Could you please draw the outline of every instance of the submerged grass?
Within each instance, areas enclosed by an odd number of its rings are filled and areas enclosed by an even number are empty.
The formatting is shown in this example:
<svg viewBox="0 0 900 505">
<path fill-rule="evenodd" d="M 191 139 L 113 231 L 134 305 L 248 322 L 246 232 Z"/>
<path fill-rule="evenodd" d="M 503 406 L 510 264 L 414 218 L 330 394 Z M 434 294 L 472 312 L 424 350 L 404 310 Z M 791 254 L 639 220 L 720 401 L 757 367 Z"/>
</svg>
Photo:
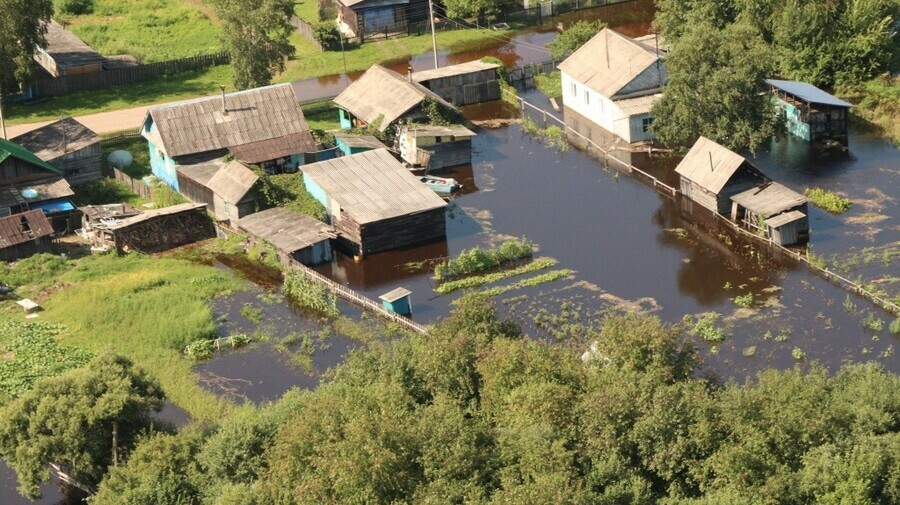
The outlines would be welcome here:
<svg viewBox="0 0 900 505">
<path fill-rule="evenodd" d="M 444 294 L 448 294 L 461 289 L 466 289 L 478 287 L 484 284 L 495 282 L 508 278 L 549 268 L 554 266 L 558 263 L 556 259 L 545 257 L 541 257 L 523 265 L 510 269 L 492 273 L 468 277 L 453 281 L 446 282 L 441 284 L 434 289 L 437 293 Z"/>
<path fill-rule="evenodd" d="M 498 246 L 485 249 L 477 246 L 463 251 L 455 258 L 448 259 L 436 266 L 434 276 L 435 280 L 442 281 L 449 279 L 473 274 L 492 269 L 507 263 L 531 257 L 533 253 L 533 242 L 524 238 L 513 238 L 505 241 Z"/>
<path fill-rule="evenodd" d="M 513 290 L 536 286 L 542 284 L 556 281 L 565 278 L 571 278 L 575 271 L 568 269 L 555 270 L 542 274 L 521 280 L 511 284 L 503 286 L 499 286 L 483 290 L 482 293 L 488 296 L 497 296 Z"/>
<path fill-rule="evenodd" d="M 840 214 L 849 210 L 852 204 L 849 199 L 831 191 L 817 187 L 813 188 L 807 188 L 804 192 L 805 196 L 816 206 L 832 214 Z"/>
<path fill-rule="evenodd" d="M 170 400 L 187 411 L 197 420 L 218 420 L 233 408 L 233 404 L 201 388 L 196 382 L 191 360 L 183 355 L 183 347 L 194 340 L 216 337 L 216 326 L 209 302 L 213 297 L 243 287 L 243 283 L 231 275 L 211 267 L 171 258 L 154 258 L 133 254 L 123 257 L 108 255 L 85 257 L 55 276 L 48 270 L 41 279 L 30 278 L 30 289 L 53 284 L 66 286 L 42 301 L 41 318 L 52 323 L 65 324 L 69 331 L 62 336 L 62 344 L 96 352 L 109 350 L 127 356 L 154 375 L 160 382 Z"/>
</svg>

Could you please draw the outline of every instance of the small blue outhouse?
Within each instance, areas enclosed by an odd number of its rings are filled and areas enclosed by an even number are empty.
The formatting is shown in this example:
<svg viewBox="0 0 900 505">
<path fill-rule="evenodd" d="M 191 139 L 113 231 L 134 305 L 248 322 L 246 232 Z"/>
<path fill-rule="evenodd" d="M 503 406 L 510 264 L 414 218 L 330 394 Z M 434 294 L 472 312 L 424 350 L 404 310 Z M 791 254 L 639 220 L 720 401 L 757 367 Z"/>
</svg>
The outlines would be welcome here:
<svg viewBox="0 0 900 505">
<path fill-rule="evenodd" d="M 411 316 L 411 304 L 410 299 L 411 291 L 401 287 L 399 287 L 389 292 L 384 294 L 379 297 L 383 303 L 383 307 L 388 310 L 403 316 Z"/>
</svg>

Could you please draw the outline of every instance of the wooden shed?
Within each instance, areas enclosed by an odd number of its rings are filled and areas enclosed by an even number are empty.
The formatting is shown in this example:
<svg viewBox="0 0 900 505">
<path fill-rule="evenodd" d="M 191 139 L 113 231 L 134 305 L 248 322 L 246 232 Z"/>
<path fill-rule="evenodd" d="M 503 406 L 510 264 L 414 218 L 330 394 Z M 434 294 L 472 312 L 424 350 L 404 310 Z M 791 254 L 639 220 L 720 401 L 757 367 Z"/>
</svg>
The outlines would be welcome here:
<svg viewBox="0 0 900 505">
<path fill-rule="evenodd" d="M 20 145 L 60 171 L 72 187 L 100 179 L 103 175 L 101 166 L 102 150 L 100 136 L 73 118 L 65 118 L 13 138 L 12 141 Z"/>
<path fill-rule="evenodd" d="M 499 99 L 501 93 L 497 75 L 498 64 L 475 60 L 464 63 L 417 72 L 411 75 L 414 80 L 456 106 L 460 106 Z"/>
<path fill-rule="evenodd" d="M 810 84 L 802 82 L 767 79 L 766 83 L 770 85 L 780 107 L 784 111 L 788 132 L 813 144 L 822 144 L 829 141 L 837 142 L 845 148 L 848 144 L 847 132 L 849 121 L 849 108 L 854 106 Z"/>
<path fill-rule="evenodd" d="M 51 236 L 54 231 L 50 223 L 42 211 L 38 210 L 32 210 L 0 218 L 0 261 L 12 261 L 30 256 L 37 253 L 46 252 L 51 244 Z"/>
<path fill-rule="evenodd" d="M 428 0 L 336 0 L 336 5 L 338 9 L 338 22 L 342 31 L 356 37 L 362 42 L 371 34 L 385 35 L 400 32 L 405 34 L 409 32 L 408 26 L 410 22 L 428 20 Z"/>
<path fill-rule="evenodd" d="M 735 195 L 731 197 L 732 203 L 731 217 L 733 221 L 742 223 L 749 229 L 762 233 L 777 243 L 784 246 L 807 242 L 809 237 L 808 202 L 807 198 L 779 183 L 770 181 Z"/>
<path fill-rule="evenodd" d="M 470 130 L 460 125 L 444 126 L 418 125 L 414 124 L 402 126 L 398 135 L 401 158 L 412 166 L 424 166 L 430 171 L 471 163 L 472 149 L 472 139 L 476 134 Z"/>
<path fill-rule="evenodd" d="M 370 150 L 382 148 L 386 148 L 386 145 L 373 135 L 342 133 L 335 133 L 334 136 L 336 146 L 343 154 L 348 155 L 356 154 Z"/>
<path fill-rule="evenodd" d="M 139 251 L 146 253 L 156 253 L 216 236 L 214 225 L 207 214 L 205 204 L 187 203 L 144 212 L 104 227 L 95 227 L 94 232 L 95 241 L 99 245 L 104 245 L 120 252 Z"/>
<path fill-rule="evenodd" d="M 210 163 L 176 167 L 180 192 L 193 202 L 205 204 L 218 221 L 237 220 L 254 212 L 257 208 L 255 186 L 259 177 L 251 170 L 238 161 L 225 162 L 218 160 Z"/>
<path fill-rule="evenodd" d="M 281 263 L 287 263 L 284 258 L 289 257 L 307 266 L 311 266 L 331 261 L 332 257 L 331 241 L 337 237 L 333 228 L 314 218 L 282 208 L 271 208 L 248 216 L 237 221 L 237 227 L 251 235 L 254 240 L 264 240 L 272 244 L 277 249 Z"/>
<path fill-rule="evenodd" d="M 46 44 L 42 47 L 35 48 L 34 60 L 53 77 L 75 75 L 103 71 L 104 58 L 72 32 L 64 28 L 55 21 L 51 20 L 46 26 L 47 30 L 45 36 Z"/>
<path fill-rule="evenodd" d="M 338 243 L 359 257 L 437 240 L 446 236 L 445 211 L 447 203 L 425 185 L 385 149 L 379 149 L 309 165 L 304 168 L 304 181 L 307 189 L 326 209 L 331 223 L 339 233 Z"/>
<path fill-rule="evenodd" d="M 403 76 L 379 65 L 373 65 L 360 78 L 355 81 L 333 100 L 339 108 L 340 123 L 343 129 L 372 126 L 383 132 L 392 124 L 401 119 L 414 122 L 425 122 L 428 118 L 421 106 L 426 99 L 431 100 L 451 110 L 456 110 L 451 104 L 430 90 L 413 80 L 411 76 Z"/>
<path fill-rule="evenodd" d="M 411 316 L 412 312 L 410 296 L 411 298 L 411 291 L 402 287 L 398 287 L 391 291 L 380 296 L 384 308 L 390 311 L 403 316 Z"/>
<path fill-rule="evenodd" d="M 766 179 L 764 175 L 743 157 L 707 138 L 701 136 L 675 170 L 680 176 L 680 190 L 683 195 L 711 211 L 723 215 L 728 215 L 732 208 L 731 196 L 764 183 Z"/>
<path fill-rule="evenodd" d="M 118 203 L 116 204 L 89 205 L 78 207 L 82 214 L 82 226 L 83 230 L 90 230 L 96 225 L 101 226 L 137 215 L 141 213 L 139 210 L 127 203 Z"/>
</svg>

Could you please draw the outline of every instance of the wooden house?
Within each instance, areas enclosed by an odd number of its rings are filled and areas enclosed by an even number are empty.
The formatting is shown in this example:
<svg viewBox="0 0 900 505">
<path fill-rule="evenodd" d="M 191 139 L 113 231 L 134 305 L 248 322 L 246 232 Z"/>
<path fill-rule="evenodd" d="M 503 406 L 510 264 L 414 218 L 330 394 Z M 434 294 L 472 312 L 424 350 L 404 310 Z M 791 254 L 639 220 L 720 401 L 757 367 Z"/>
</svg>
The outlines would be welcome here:
<svg viewBox="0 0 900 505">
<path fill-rule="evenodd" d="M 191 201 L 207 205 L 208 211 L 214 215 L 217 220 L 226 222 L 240 219 L 254 212 L 257 207 L 255 187 L 259 177 L 255 173 L 240 162 L 232 160 L 226 163 L 222 161 L 214 161 L 209 163 L 176 167 L 180 192 Z"/>
<path fill-rule="evenodd" d="M 0 217 L 0 261 L 12 261 L 27 257 L 37 253 L 48 251 L 51 244 L 51 236 L 54 232 L 50 223 L 42 211 L 38 210 L 33 210 L 2 217 Z"/>
<path fill-rule="evenodd" d="M 152 173 L 174 188 L 179 189 L 176 165 L 188 165 L 207 162 L 230 153 L 244 163 L 257 164 L 269 171 L 278 173 L 294 171 L 305 162 L 304 154 L 318 150 L 290 84 L 282 84 L 198 99 L 185 102 L 150 107 L 140 132 L 148 140 Z"/>
<path fill-rule="evenodd" d="M 728 216 L 732 208 L 731 197 L 766 182 L 765 176 L 743 157 L 707 138 L 701 136 L 675 170 L 680 176 L 680 190 L 683 195 L 714 213 Z"/>
<path fill-rule="evenodd" d="M 338 243 L 359 257 L 437 240 L 446 236 L 445 211 L 447 203 L 426 186 L 384 148 L 304 166 L 303 178 L 307 189 L 326 209 L 330 222 L 339 234 Z"/>
<path fill-rule="evenodd" d="M 332 261 L 332 250 L 331 243 L 337 236 L 333 228 L 314 218 L 283 208 L 271 208 L 242 218 L 236 223 L 238 228 L 248 233 L 253 240 L 263 240 L 272 244 L 275 248 L 282 263 L 288 265 L 287 257 L 307 266 L 311 266 Z"/>
<path fill-rule="evenodd" d="M 417 72 L 411 75 L 414 80 L 456 106 L 460 106 L 499 99 L 501 92 L 497 74 L 498 64 L 477 60 L 464 63 Z"/>
<path fill-rule="evenodd" d="M 0 217 L 36 209 L 43 210 L 58 233 L 78 228 L 78 211 L 69 199 L 74 195 L 70 185 L 62 176 L 60 171 L 21 146 L 0 138 Z"/>
<path fill-rule="evenodd" d="M 408 122 L 427 122 L 427 115 L 422 106 L 426 100 L 431 100 L 446 108 L 456 110 L 452 105 L 430 90 L 412 80 L 411 76 L 404 76 L 378 65 L 374 65 L 333 100 L 339 108 L 340 122 L 342 129 L 372 126 L 382 132 L 400 119 L 404 119 Z"/>
<path fill-rule="evenodd" d="M 107 247 L 120 252 L 140 251 L 146 253 L 157 253 L 183 245 L 215 237 L 215 227 L 207 214 L 205 204 L 186 203 L 145 212 L 104 225 L 94 225 L 92 238 L 95 245 Z"/>
<path fill-rule="evenodd" d="M 652 140 L 653 136 L 649 129 L 653 119 L 650 109 L 660 97 L 667 80 L 663 53 L 653 44 L 638 41 L 608 28 L 605 28 L 557 66 L 561 72 L 563 106 L 580 114 L 629 143 Z"/>
<path fill-rule="evenodd" d="M 344 133 L 335 133 L 334 136 L 336 148 L 345 155 L 351 155 L 356 154 L 370 150 L 388 147 L 376 137 L 372 135 Z"/>
<path fill-rule="evenodd" d="M 20 145 L 57 169 L 63 174 L 70 185 L 76 186 L 100 179 L 103 175 L 101 166 L 102 150 L 100 136 L 73 118 L 64 118 L 16 137 L 11 140 Z"/>
<path fill-rule="evenodd" d="M 742 223 L 749 229 L 762 233 L 766 237 L 783 246 L 807 242 L 809 237 L 808 202 L 806 197 L 776 182 L 769 181 L 735 195 L 731 197 L 732 203 L 731 217 L 733 221 Z"/>
<path fill-rule="evenodd" d="M 767 79 L 766 83 L 770 85 L 773 93 L 785 115 L 788 130 L 791 134 L 814 144 L 822 144 L 828 141 L 834 141 L 846 147 L 848 143 L 847 133 L 849 121 L 849 108 L 854 106 L 810 84 L 802 82 Z"/>
<path fill-rule="evenodd" d="M 402 32 L 407 34 L 409 22 L 428 20 L 428 0 L 337 0 L 338 14 L 338 21 L 341 31 L 352 37 L 358 37 L 362 43 L 370 34 L 380 34 Z"/>
<path fill-rule="evenodd" d="M 36 48 L 34 59 L 47 73 L 54 77 L 68 76 L 102 71 L 105 59 L 72 32 L 64 28 L 55 21 L 51 20 L 46 26 L 47 30 L 45 35 L 46 45 Z"/>
<path fill-rule="evenodd" d="M 401 158 L 412 166 L 422 166 L 431 171 L 471 163 L 472 147 L 472 138 L 477 134 L 460 125 L 446 126 L 416 125 L 402 125 L 398 135 Z"/>
</svg>

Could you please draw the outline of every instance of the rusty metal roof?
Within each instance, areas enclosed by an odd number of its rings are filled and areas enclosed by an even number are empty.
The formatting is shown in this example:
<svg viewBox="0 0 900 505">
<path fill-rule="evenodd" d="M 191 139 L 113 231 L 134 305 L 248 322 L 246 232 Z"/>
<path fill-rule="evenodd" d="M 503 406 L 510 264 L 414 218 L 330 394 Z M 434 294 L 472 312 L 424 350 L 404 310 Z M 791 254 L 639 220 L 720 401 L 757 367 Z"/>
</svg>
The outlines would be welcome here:
<svg viewBox="0 0 900 505">
<path fill-rule="evenodd" d="M 43 237 L 51 235 L 54 231 L 49 221 L 41 210 L 33 210 L 0 218 L 0 249 L 10 247 Z"/>
<path fill-rule="evenodd" d="M 229 151 L 238 159 L 245 163 L 254 164 L 309 152 L 318 151 L 315 139 L 309 130 L 280 137 L 252 142 L 230 147 Z"/>
<path fill-rule="evenodd" d="M 48 162 L 61 157 L 68 153 L 76 151 L 101 142 L 100 136 L 73 118 L 65 118 L 10 139 L 28 150 L 44 161 Z"/>
<path fill-rule="evenodd" d="M 659 88 L 667 81 L 664 65 L 655 65 L 659 59 L 655 50 L 609 28 L 605 28 L 557 66 L 560 70 L 599 94 L 609 98 Z"/>
<path fill-rule="evenodd" d="M 713 141 L 705 137 L 700 137 L 676 169 L 677 173 L 700 186 L 714 193 L 718 193 L 727 183 L 745 161 L 749 164 L 745 158 Z"/>
<path fill-rule="evenodd" d="M 225 94 L 225 112 L 221 96 L 214 96 L 183 102 L 151 107 L 147 113 L 155 124 L 163 150 L 172 157 L 223 149 L 308 132 L 309 128 L 290 84 L 282 84 Z"/>
<path fill-rule="evenodd" d="M 447 203 L 415 176 L 386 149 L 377 149 L 303 166 L 303 173 L 321 187 L 329 197 L 338 203 L 342 212 L 346 212 L 360 225 L 400 216 L 446 207 Z"/>
<path fill-rule="evenodd" d="M 290 254 L 329 239 L 336 238 L 337 234 L 333 228 L 314 218 L 283 208 L 273 208 L 249 215 L 236 222 L 239 228 L 261 239 L 268 241 L 278 249 Z"/>
<path fill-rule="evenodd" d="M 433 92 L 416 82 L 411 82 L 404 76 L 378 65 L 374 65 L 334 99 L 335 104 L 371 125 L 381 116 L 381 122 L 378 126 L 379 131 L 384 131 L 387 127 L 427 98 L 431 99 L 455 111 L 455 107 Z"/>
</svg>

